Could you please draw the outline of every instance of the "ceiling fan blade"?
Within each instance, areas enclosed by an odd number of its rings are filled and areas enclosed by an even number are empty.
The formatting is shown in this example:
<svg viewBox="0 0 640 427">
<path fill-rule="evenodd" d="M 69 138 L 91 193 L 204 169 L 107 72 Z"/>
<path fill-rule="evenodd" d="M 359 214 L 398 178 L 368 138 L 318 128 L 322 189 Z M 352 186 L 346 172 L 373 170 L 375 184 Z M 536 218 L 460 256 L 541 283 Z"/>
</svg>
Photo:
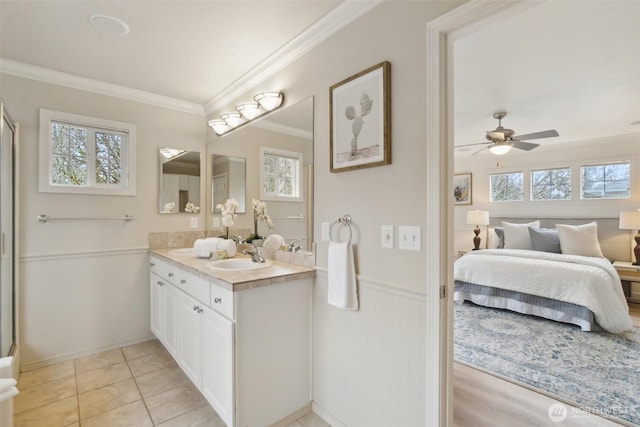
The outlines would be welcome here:
<svg viewBox="0 0 640 427">
<path fill-rule="evenodd" d="M 484 150 L 488 148 L 489 147 L 483 147 L 483 148 L 471 154 L 470 156 L 474 156 L 478 154 Z"/>
<path fill-rule="evenodd" d="M 480 142 L 482 143 L 477 143 L 462 145 L 458 145 L 453 148 L 460 148 L 474 146 L 488 144 L 490 144 L 490 142 Z"/>
<path fill-rule="evenodd" d="M 540 144 L 524 142 L 522 141 L 512 141 L 512 147 L 515 148 L 527 151 L 529 151 L 539 146 Z"/>
<path fill-rule="evenodd" d="M 547 130 L 545 131 L 537 132 L 529 134 L 514 136 L 513 139 L 522 140 L 540 139 L 543 138 L 555 137 L 559 136 L 558 132 L 555 130 Z"/>
</svg>

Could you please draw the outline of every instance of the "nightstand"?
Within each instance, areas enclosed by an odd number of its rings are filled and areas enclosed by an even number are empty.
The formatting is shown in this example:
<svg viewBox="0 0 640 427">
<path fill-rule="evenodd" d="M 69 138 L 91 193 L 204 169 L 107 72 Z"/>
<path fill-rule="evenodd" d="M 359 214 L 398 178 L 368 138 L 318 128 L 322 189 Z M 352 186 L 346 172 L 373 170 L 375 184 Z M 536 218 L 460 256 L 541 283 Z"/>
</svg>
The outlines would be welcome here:
<svg viewBox="0 0 640 427">
<path fill-rule="evenodd" d="M 620 261 L 615 261 L 613 265 L 617 272 L 621 280 L 625 296 L 629 302 L 640 303 L 640 300 L 632 298 L 631 287 L 631 282 L 640 283 L 640 265 L 634 265 L 630 262 Z"/>
</svg>

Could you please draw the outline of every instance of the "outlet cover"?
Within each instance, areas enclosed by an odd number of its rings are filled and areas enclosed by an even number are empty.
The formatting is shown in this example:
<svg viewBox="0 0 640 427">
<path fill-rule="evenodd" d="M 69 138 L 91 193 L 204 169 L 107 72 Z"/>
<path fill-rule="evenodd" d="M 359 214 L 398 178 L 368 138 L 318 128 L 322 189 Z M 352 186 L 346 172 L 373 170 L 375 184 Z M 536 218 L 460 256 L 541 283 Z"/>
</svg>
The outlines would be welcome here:
<svg viewBox="0 0 640 427">
<path fill-rule="evenodd" d="M 421 234 L 419 226 L 399 226 L 399 249 L 411 250 L 416 251 L 421 251 Z"/>
<path fill-rule="evenodd" d="M 394 248 L 394 229 L 393 225 L 381 225 L 381 248 Z"/>
<path fill-rule="evenodd" d="M 193 229 L 198 228 L 198 219 L 197 217 L 193 217 L 191 218 L 190 219 L 190 227 Z"/>
<path fill-rule="evenodd" d="M 219 228 L 220 226 L 220 218 L 218 217 L 213 217 L 212 227 L 213 226 L 215 228 Z"/>
</svg>

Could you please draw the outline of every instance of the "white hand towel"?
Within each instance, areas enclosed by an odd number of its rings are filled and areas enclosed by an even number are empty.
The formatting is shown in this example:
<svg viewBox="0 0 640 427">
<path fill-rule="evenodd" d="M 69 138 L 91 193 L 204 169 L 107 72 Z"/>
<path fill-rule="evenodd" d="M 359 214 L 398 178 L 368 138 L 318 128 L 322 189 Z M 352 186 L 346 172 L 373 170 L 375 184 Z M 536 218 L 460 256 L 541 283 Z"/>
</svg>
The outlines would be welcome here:
<svg viewBox="0 0 640 427">
<path fill-rule="evenodd" d="M 2 378 L 4 379 L 0 379 L 0 402 L 5 400 L 18 394 L 18 389 L 15 387 L 16 383 L 15 379 L 11 378 L 6 379 Z"/>
<path fill-rule="evenodd" d="M 359 306 L 358 301 L 357 287 L 353 254 L 353 250 L 350 242 L 341 243 L 335 242 L 330 242 L 328 252 L 328 303 L 337 307 L 349 310 L 358 310 Z"/>
<path fill-rule="evenodd" d="M 18 394 L 19 392 L 17 388 L 16 387 L 12 387 L 7 390 L 8 391 L 0 392 L 0 402 L 1 402 L 10 398 Z"/>
<path fill-rule="evenodd" d="M 194 252 L 196 257 L 205 258 L 209 258 L 210 253 L 218 249 L 217 246 L 219 241 L 224 239 L 216 238 L 208 238 L 204 239 L 199 239 L 195 241 L 194 246 Z"/>
</svg>

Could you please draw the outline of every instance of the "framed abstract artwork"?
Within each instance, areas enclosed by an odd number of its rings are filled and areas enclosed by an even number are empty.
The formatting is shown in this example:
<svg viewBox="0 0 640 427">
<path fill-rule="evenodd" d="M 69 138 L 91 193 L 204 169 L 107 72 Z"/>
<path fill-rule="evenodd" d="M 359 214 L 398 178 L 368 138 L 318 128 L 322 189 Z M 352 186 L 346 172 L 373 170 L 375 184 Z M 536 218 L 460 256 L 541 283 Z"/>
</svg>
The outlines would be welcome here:
<svg viewBox="0 0 640 427">
<path fill-rule="evenodd" d="M 454 193 L 454 205 L 472 205 L 472 173 L 464 173 L 462 174 L 455 174 L 453 183 Z"/>
</svg>

